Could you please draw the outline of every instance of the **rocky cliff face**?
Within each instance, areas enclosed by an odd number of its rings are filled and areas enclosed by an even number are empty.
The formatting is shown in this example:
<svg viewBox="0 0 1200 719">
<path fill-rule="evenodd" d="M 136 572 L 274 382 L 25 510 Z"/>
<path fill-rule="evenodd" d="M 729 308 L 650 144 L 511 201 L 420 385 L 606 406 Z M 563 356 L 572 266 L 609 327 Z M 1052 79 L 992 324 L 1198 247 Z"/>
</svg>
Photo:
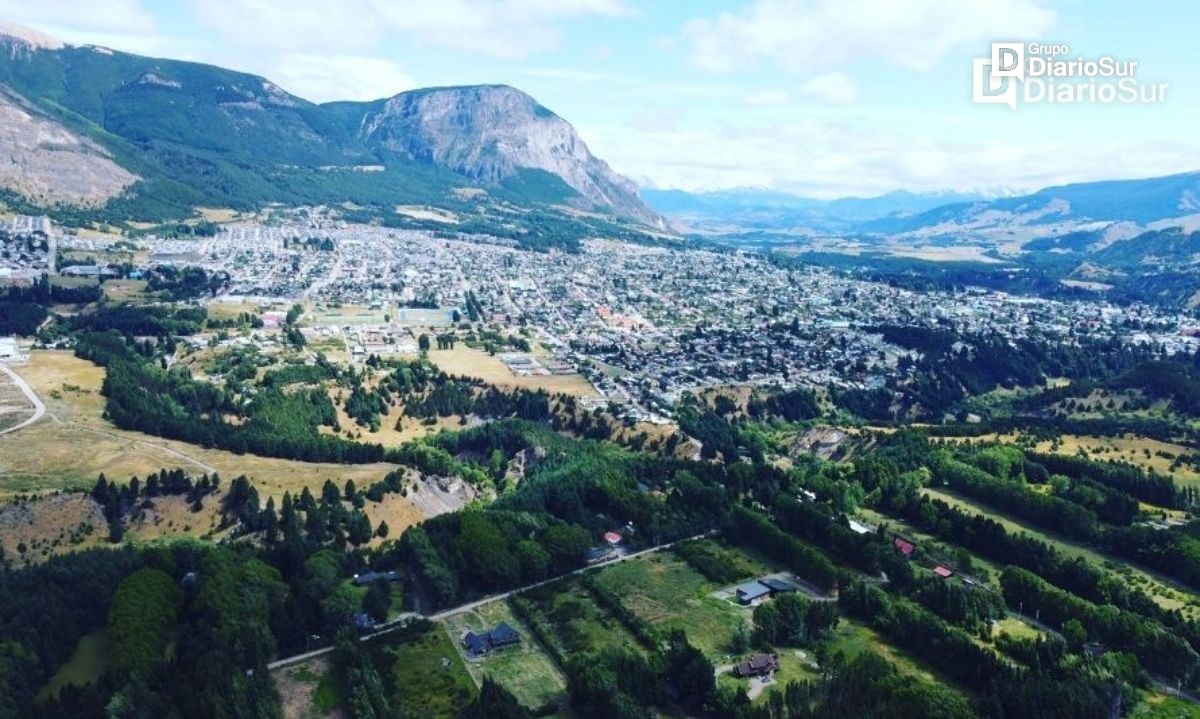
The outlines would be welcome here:
<svg viewBox="0 0 1200 719">
<path fill-rule="evenodd" d="M 75 134 L 53 121 L 38 114 L 13 95 L 0 91 L 0 185 L 38 203 L 51 204 L 97 205 L 117 195 L 138 178 L 112 161 L 105 150 L 95 143 Z"/>
<path fill-rule="evenodd" d="M 484 184 L 498 183 L 516 175 L 523 168 L 542 170 L 558 176 L 589 204 L 653 226 L 665 227 L 663 220 L 640 200 L 636 186 L 593 155 L 570 124 L 522 92 L 508 86 L 472 86 L 416 90 L 395 96 L 364 116 L 360 132 L 365 140 L 421 161 L 443 165 Z"/>
<path fill-rule="evenodd" d="M 97 144 L 76 134 L 39 112 L 20 96 L 0 85 L 0 186 L 37 203 L 90 205 L 99 204 L 114 196 L 138 179 L 111 160 L 107 152 Z M 0 62 L 16 63 L 28 59 L 35 52 L 60 50 L 64 45 L 53 38 L 22 27 L 0 23 Z"/>
</svg>

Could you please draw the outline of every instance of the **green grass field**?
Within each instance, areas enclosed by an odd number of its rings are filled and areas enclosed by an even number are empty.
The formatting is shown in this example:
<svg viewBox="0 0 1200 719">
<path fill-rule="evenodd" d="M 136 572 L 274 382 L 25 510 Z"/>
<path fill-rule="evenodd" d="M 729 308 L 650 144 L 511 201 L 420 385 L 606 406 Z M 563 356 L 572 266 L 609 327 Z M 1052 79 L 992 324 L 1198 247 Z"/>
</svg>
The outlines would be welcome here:
<svg viewBox="0 0 1200 719">
<path fill-rule="evenodd" d="M 623 604 L 640 618 L 655 626 L 667 629 L 680 628 L 685 632 L 690 642 L 711 658 L 720 658 L 726 655 L 730 640 L 737 626 L 749 621 L 750 612 L 708 595 L 717 588 L 675 555 L 658 553 L 649 556 L 607 567 L 598 574 L 598 582 L 621 598 Z"/>
<path fill-rule="evenodd" d="M 597 605 L 590 593 L 576 582 L 569 582 L 564 585 L 558 584 L 538 589 L 524 595 L 533 602 L 542 618 L 546 620 L 553 629 L 553 639 L 557 649 L 565 655 L 610 647 L 621 647 L 640 651 L 640 646 L 636 640 L 620 622 Z"/>
<path fill-rule="evenodd" d="M 820 670 L 812 668 L 811 663 L 815 661 L 810 651 L 782 648 L 777 651 L 779 667 L 774 676 L 773 683 L 752 700 L 757 704 L 766 702 L 771 693 L 782 690 L 791 682 L 813 681 L 820 678 Z M 718 678 L 718 685 L 746 692 L 750 686 L 750 680 L 733 676 L 731 672 L 724 672 Z M 750 655 L 736 658 L 740 662 Z M 800 656 L 797 652 L 804 652 L 804 657 Z"/>
<path fill-rule="evenodd" d="M 110 649 L 110 643 L 105 629 L 89 633 L 80 639 L 72 656 L 59 669 L 39 693 L 40 697 L 56 696 L 62 687 L 69 685 L 82 686 L 93 682 L 98 679 L 108 661 Z"/>
<path fill-rule="evenodd" d="M 735 581 L 740 581 L 757 577 L 777 571 L 777 567 L 764 558 L 749 553 L 741 548 L 736 548 L 711 538 L 706 538 L 687 543 L 692 547 L 696 547 L 698 551 L 712 558 L 712 560 L 728 570 L 730 576 L 738 577 Z"/>
<path fill-rule="evenodd" d="M 566 679 L 558 669 L 525 625 L 515 618 L 507 602 L 496 601 L 446 619 L 445 625 L 449 638 L 458 645 L 458 638 L 468 630 L 487 631 L 501 622 L 507 622 L 522 634 L 521 646 L 504 649 L 477 660 L 467 660 L 466 666 L 473 679 L 479 684 L 487 674 L 511 692 L 525 707 L 536 708 L 565 702 L 567 695 Z"/>
<path fill-rule="evenodd" d="M 830 646 L 830 651 L 840 651 L 847 656 L 855 656 L 863 652 L 872 652 L 885 658 L 902 673 L 962 691 L 958 686 L 936 673 L 934 669 L 922 661 L 903 650 L 891 645 L 874 630 L 855 621 L 842 617 Z"/>
<path fill-rule="evenodd" d="M 1040 630 L 1014 617 L 1007 617 L 996 622 L 993 628 L 993 636 L 998 636 L 1002 633 L 1018 639 L 1035 639 L 1045 633 Z"/>
<path fill-rule="evenodd" d="M 284 716 L 293 719 L 319 719 L 333 715 L 347 705 L 348 692 L 338 673 L 332 666 L 331 659 L 327 656 L 314 659 L 302 664 L 276 670 L 272 673 L 281 701 Z"/>
<path fill-rule="evenodd" d="M 474 698 L 477 689 L 457 649 L 452 645 L 446 632 L 438 625 L 416 637 L 400 643 L 384 643 L 371 647 L 376 651 L 381 672 L 389 671 L 397 692 L 393 699 L 393 706 L 401 716 L 453 716 Z"/>
<path fill-rule="evenodd" d="M 320 676 L 313 697 L 313 708 L 322 715 L 327 715 L 343 703 L 345 694 L 343 683 L 334 672 L 329 672 Z"/>
<path fill-rule="evenodd" d="M 1141 701 L 1135 705 L 1129 716 L 1135 719 L 1194 719 L 1200 716 L 1200 708 L 1185 700 L 1156 692 L 1147 692 L 1142 697 Z"/>
</svg>

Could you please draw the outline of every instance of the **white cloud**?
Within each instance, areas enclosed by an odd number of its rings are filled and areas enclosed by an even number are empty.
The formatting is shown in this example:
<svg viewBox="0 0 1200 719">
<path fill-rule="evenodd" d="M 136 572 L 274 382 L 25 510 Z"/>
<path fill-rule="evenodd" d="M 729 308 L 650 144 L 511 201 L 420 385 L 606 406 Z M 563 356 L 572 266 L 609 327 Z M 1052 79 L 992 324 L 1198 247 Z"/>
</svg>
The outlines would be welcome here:
<svg viewBox="0 0 1200 719">
<path fill-rule="evenodd" d="M 634 134 L 620 128 L 593 128 L 588 139 L 590 148 L 619 171 L 633 177 L 650 178 L 656 186 L 696 190 L 745 186 L 768 187 L 807 196 L 827 198 L 876 195 L 898 189 L 929 192 L 944 190 L 993 192 L 1000 188 L 1025 192 L 1056 184 L 1114 178 L 1113 167 L 1121 167 L 1120 177 L 1151 177 L 1192 170 L 1200 147 L 1184 143 L 1158 142 L 1098 145 L 1080 138 L 1050 137 L 1035 141 L 1027 137 L 951 140 L 939 136 L 936 127 L 922 133 L 909 126 L 884 129 L 870 122 L 800 119 L 784 123 L 691 127 L 656 132 L 649 128 Z"/>
<path fill-rule="evenodd" d="M 858 95 L 858 88 L 852 78 L 841 72 L 834 72 L 817 76 L 800 84 L 797 93 L 780 88 L 767 88 L 746 93 L 740 98 L 746 107 L 757 109 L 787 108 L 797 103 L 800 95 L 807 100 L 826 105 L 849 105 L 854 103 Z"/>
<path fill-rule="evenodd" d="M 768 62 L 796 74 L 812 74 L 859 59 L 873 59 L 915 70 L 928 70 L 945 54 L 955 48 L 986 43 L 998 39 L 1016 39 L 1036 36 L 1051 27 L 1056 15 L 1038 0 L 904 0 L 755 0 L 751 6 L 738 12 L 723 12 L 713 18 L 697 17 L 685 23 L 682 34 L 690 46 L 692 63 L 703 69 L 726 72 Z"/>
<path fill-rule="evenodd" d="M 260 72 L 289 91 L 314 102 L 324 102 L 336 100 L 372 100 L 391 96 L 417 86 L 415 81 L 395 63 L 387 59 L 354 55 L 287 54 Z"/>
<path fill-rule="evenodd" d="M 858 91 L 857 87 L 853 80 L 844 73 L 840 72 L 834 72 L 815 77 L 805 83 L 802 87 L 802 91 L 807 95 L 823 103 L 838 105 L 846 105 L 851 104 L 856 100 Z"/>
<path fill-rule="evenodd" d="M 14 23 L 44 28 L 46 32 L 61 32 L 66 40 L 84 41 L 76 36 L 89 33 L 134 34 L 150 33 L 155 29 L 154 18 L 145 11 L 137 0 L 0 0 L 0 16 Z"/>
<path fill-rule="evenodd" d="M 410 0 L 399 2 L 392 0 L 294 0 L 285 3 L 274 0 L 189 0 L 194 17 L 229 41 L 245 46 L 256 46 L 296 52 L 360 53 L 396 36 L 406 41 L 500 58 L 520 58 L 539 50 L 556 47 L 561 39 L 562 23 L 578 18 L 619 16 L 626 12 L 619 0 Z"/>
<path fill-rule="evenodd" d="M 196 21 L 216 33 L 225 44 L 268 51 L 283 51 L 321 53 L 352 53 L 377 42 L 383 30 L 368 0 L 340 0 L 333 2 L 254 0 L 188 0 L 187 5 Z"/>
<path fill-rule="evenodd" d="M 514 67 L 503 69 L 516 76 L 550 80 L 577 85 L 587 84 L 606 85 L 625 88 L 654 96 L 667 95 L 689 96 L 699 98 L 736 99 L 739 95 L 733 88 L 709 83 L 694 83 L 653 80 L 633 75 L 591 70 L 579 70 L 571 68 L 531 68 Z"/>
<path fill-rule="evenodd" d="M 760 108 L 783 107 L 789 105 L 793 102 L 793 97 L 788 91 L 776 88 L 753 91 L 745 94 L 742 98 L 743 103 L 749 107 Z"/>
<path fill-rule="evenodd" d="M 561 21 L 585 17 L 615 17 L 626 13 L 619 0 L 429 0 L 418 2 L 393 3 L 388 0 L 376 0 L 375 7 L 390 29 L 410 33 L 422 41 L 441 46 L 503 58 L 521 58 L 534 51 L 557 47 L 561 38 Z"/>
<path fill-rule="evenodd" d="M 684 114 L 679 109 L 672 107 L 661 107 L 654 109 L 646 109 L 634 115 L 628 122 L 628 127 L 639 132 L 660 133 L 668 133 L 678 131 L 681 122 L 684 118 Z M 586 132 L 582 129 L 577 128 L 582 136 Z"/>
</svg>

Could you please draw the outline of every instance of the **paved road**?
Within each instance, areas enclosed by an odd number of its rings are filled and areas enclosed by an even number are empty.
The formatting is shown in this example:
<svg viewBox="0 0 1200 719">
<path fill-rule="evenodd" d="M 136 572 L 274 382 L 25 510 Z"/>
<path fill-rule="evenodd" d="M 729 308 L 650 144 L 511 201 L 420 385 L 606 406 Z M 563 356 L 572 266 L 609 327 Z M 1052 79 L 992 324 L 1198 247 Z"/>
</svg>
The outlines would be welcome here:
<svg viewBox="0 0 1200 719">
<path fill-rule="evenodd" d="M 486 604 L 505 599 L 515 594 L 549 584 L 569 576 L 577 575 L 592 569 L 640 557 L 669 548 L 679 543 L 716 534 L 716 529 L 710 531 L 631 553 L 619 553 L 615 557 L 583 567 L 566 574 L 530 584 L 508 591 L 487 596 L 478 600 L 423 617 L 431 621 L 440 621 L 452 616 L 475 609 Z M 328 646 L 323 648 L 280 659 L 268 664 L 268 669 L 272 670 L 300 663 L 333 652 L 334 646 Z M 410 611 L 389 622 L 374 632 L 361 636 L 359 641 L 365 641 L 391 632 L 403 626 L 408 620 L 423 616 Z"/>
<path fill-rule="evenodd" d="M 33 415 L 15 426 L 0 431 L 0 435 L 13 432 L 32 424 L 42 418 L 46 412 L 46 408 L 44 404 L 26 381 L 6 365 L 0 363 L 0 371 L 7 374 L 34 407 Z"/>
</svg>

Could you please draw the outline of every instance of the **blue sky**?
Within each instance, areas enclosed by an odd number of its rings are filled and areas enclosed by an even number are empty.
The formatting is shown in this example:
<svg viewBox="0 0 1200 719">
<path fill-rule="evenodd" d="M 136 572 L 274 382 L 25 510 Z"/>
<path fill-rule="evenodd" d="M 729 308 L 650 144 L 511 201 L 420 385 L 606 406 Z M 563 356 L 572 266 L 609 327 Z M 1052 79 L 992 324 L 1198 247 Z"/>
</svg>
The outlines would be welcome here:
<svg viewBox="0 0 1200 719">
<path fill-rule="evenodd" d="M 1200 24 L 1200 3 L 1168 0 L 1140 8 L 1129 2 L 1068 0 L 777 0 L 637 2 L 630 0 L 77 0 L 0 0 L 0 19 L 34 28 L 70 42 L 88 42 L 143 54 L 205 61 L 265 75 L 296 94 L 315 101 L 377 98 L 420 86 L 503 82 L 524 90 L 575 125 L 595 154 L 643 185 L 695 190 L 755 186 L 820 197 L 878 194 L 892 190 L 1009 193 L 1073 181 L 1152 176 L 1200 169 L 1200 141 L 1194 128 L 1200 109 L 1200 53 L 1190 36 Z M 1154 105 L 1026 105 L 1017 109 L 971 103 L 971 59 L 987 55 L 990 42 L 1007 40 L 1067 43 L 1073 56 L 1135 59 L 1141 80 L 1169 83 L 1166 102 Z"/>
</svg>

